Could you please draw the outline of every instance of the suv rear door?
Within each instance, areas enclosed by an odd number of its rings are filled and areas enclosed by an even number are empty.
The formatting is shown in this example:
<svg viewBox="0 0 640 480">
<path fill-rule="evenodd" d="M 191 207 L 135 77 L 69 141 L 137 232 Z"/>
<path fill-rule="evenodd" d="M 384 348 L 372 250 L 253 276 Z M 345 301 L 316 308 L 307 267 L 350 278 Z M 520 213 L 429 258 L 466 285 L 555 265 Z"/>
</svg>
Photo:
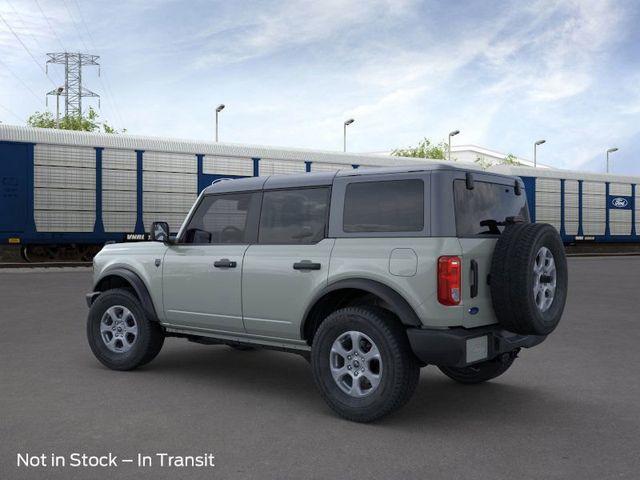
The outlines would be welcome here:
<svg viewBox="0 0 640 480">
<path fill-rule="evenodd" d="M 330 196 L 330 187 L 325 185 L 264 190 L 257 244 L 251 245 L 245 253 L 242 281 L 243 318 L 247 333 L 267 337 L 300 339 L 300 322 L 311 299 L 327 283 L 330 254 L 335 240 L 326 238 Z"/>
<path fill-rule="evenodd" d="M 460 242 L 463 254 L 462 261 L 463 268 L 462 287 L 462 302 L 465 306 L 463 323 L 467 328 L 496 322 L 491 300 L 490 286 L 488 281 L 493 253 L 498 238 L 505 227 L 498 223 L 504 223 L 507 217 L 520 216 L 528 223 L 529 217 L 523 185 L 520 182 L 520 192 L 516 194 L 515 181 L 495 176 L 476 174 L 472 190 L 468 187 L 463 173 L 453 183 L 453 188 L 456 232 Z"/>
</svg>

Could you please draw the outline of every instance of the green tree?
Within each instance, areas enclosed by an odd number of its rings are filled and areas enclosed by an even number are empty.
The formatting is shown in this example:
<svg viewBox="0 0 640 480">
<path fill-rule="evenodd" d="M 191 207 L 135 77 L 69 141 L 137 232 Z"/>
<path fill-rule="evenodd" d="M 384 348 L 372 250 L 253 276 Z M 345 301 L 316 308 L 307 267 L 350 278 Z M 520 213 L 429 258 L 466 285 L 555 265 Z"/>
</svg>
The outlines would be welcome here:
<svg viewBox="0 0 640 480">
<path fill-rule="evenodd" d="M 433 144 L 429 139 L 425 138 L 415 147 L 411 147 L 404 149 L 394 149 L 391 154 L 397 156 L 419 158 L 439 159 L 443 160 L 447 159 L 448 148 L 448 144 L 444 142 L 441 142 L 437 144 Z"/>
<path fill-rule="evenodd" d="M 517 159 L 516 155 L 509 153 L 502 159 L 494 163 L 492 160 L 487 159 L 483 156 L 478 156 L 474 162 L 479 165 L 482 169 L 486 169 L 494 165 L 511 165 L 516 166 L 521 164 Z"/>
<path fill-rule="evenodd" d="M 99 115 L 91 106 L 87 113 L 81 117 L 75 116 L 65 116 L 60 119 L 59 129 L 94 132 L 115 133 L 126 133 L 126 128 L 119 131 L 112 127 L 105 121 L 99 121 Z M 51 112 L 37 112 L 33 114 L 28 118 L 27 123 L 29 126 L 41 128 L 56 128 L 56 120 Z"/>
<path fill-rule="evenodd" d="M 517 157 L 514 154 L 510 153 L 501 161 L 502 164 L 509 165 L 521 165 L 521 163 L 517 161 Z"/>
<path fill-rule="evenodd" d="M 477 156 L 474 162 L 475 163 L 479 165 L 484 171 L 495 164 L 492 161 L 487 159 L 483 156 Z"/>
</svg>

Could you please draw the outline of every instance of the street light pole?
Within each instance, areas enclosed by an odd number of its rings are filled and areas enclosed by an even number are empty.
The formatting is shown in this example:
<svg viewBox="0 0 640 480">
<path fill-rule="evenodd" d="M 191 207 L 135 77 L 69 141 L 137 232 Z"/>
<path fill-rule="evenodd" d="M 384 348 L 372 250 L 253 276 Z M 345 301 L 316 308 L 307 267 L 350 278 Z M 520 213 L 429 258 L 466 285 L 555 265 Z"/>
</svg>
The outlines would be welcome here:
<svg viewBox="0 0 640 480">
<path fill-rule="evenodd" d="M 606 173 L 609 173 L 609 154 L 614 152 L 618 151 L 618 148 L 616 147 L 612 147 L 614 148 L 609 148 L 606 152 Z"/>
<path fill-rule="evenodd" d="M 60 127 L 60 112 L 59 99 L 61 94 L 64 90 L 64 87 L 58 87 L 56 90 L 56 128 L 59 129 Z"/>
<path fill-rule="evenodd" d="M 448 159 L 450 162 L 451 158 L 451 138 L 454 136 L 459 134 L 460 132 L 460 130 L 453 130 L 455 131 L 451 131 L 448 136 Z"/>
<path fill-rule="evenodd" d="M 218 121 L 219 113 L 225 108 L 225 104 L 221 104 L 216 108 L 215 113 L 215 142 L 218 142 L 219 126 L 219 119 Z"/>
<path fill-rule="evenodd" d="M 347 126 L 352 124 L 355 120 L 352 118 L 345 121 L 343 127 L 343 152 L 346 152 L 346 130 Z"/>
<path fill-rule="evenodd" d="M 537 146 L 546 143 L 546 140 L 542 139 L 537 141 L 534 143 L 534 168 L 538 167 L 537 166 Z"/>
</svg>

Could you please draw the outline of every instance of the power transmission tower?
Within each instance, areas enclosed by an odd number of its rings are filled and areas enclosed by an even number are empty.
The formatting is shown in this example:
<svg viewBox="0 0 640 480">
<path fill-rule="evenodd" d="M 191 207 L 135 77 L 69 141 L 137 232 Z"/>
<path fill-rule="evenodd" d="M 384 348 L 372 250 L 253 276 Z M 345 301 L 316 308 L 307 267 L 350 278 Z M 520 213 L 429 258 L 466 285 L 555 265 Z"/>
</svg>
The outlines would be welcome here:
<svg viewBox="0 0 640 480">
<path fill-rule="evenodd" d="M 85 66 L 99 66 L 98 60 L 100 56 L 80 53 L 46 53 L 49 58 L 46 63 L 48 68 L 48 64 L 61 64 L 65 66 L 65 82 L 64 89 L 61 93 L 58 88 L 46 93 L 49 95 L 65 96 L 65 116 L 82 116 L 82 99 L 86 97 L 97 97 L 100 106 L 100 96 L 82 85 L 82 68 Z M 97 73 L 100 75 L 100 68 Z"/>
</svg>

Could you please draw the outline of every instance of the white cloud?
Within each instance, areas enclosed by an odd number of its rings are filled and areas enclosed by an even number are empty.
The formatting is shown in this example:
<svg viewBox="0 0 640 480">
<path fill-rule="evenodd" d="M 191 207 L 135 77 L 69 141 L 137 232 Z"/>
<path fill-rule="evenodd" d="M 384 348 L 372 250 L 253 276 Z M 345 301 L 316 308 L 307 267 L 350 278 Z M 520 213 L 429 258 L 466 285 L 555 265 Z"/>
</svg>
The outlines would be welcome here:
<svg viewBox="0 0 640 480">
<path fill-rule="evenodd" d="M 459 143 L 476 143 L 530 157 L 531 138 L 548 138 L 542 157 L 552 164 L 575 167 L 590 159 L 603 145 L 637 133 L 640 122 L 639 65 L 625 64 L 625 75 L 603 72 L 603 65 L 612 61 L 612 49 L 630 37 L 629 11 L 637 11 L 637 6 L 608 0 L 540 0 L 481 5 L 472 1 L 455 3 L 378 0 L 361 2 L 295 0 L 255 2 L 189 2 L 189 9 L 179 2 L 134 0 L 111 5 L 81 2 L 84 15 L 109 63 L 105 62 L 126 126 L 133 133 L 211 138 L 211 106 L 223 101 L 228 107 L 223 116 L 223 138 L 229 140 L 340 149 L 343 119 L 353 115 L 357 122 L 349 129 L 350 149 L 367 151 L 388 149 L 416 143 L 423 135 L 438 141 L 452 128 L 460 128 Z M 57 50 L 55 38 L 32 1 L 9 0 L 20 11 L 19 19 L 3 0 L 0 9 L 43 62 L 45 50 Z M 0 28 L 0 57 L 39 93 L 49 84 L 10 33 Z M 63 3 L 40 0 L 65 44 L 77 49 L 80 42 Z M 24 90 L 10 75 L 0 75 L 0 102 L 27 114 L 34 108 L 22 106 Z M 95 78 L 87 86 L 100 91 Z M 22 93 L 9 101 L 8 92 Z M 105 15 L 110 10 L 119 11 L 117 16 Z"/>
<path fill-rule="evenodd" d="M 363 27 L 381 20 L 397 18 L 405 15 L 413 2 L 409 0 L 368 0 L 364 2 L 346 2 L 339 0 L 312 1 L 308 0 L 287 0 L 268 4 L 257 13 L 254 9 L 233 12 L 233 18 L 222 18 L 216 25 L 197 34 L 191 41 L 213 51 L 198 55 L 195 61 L 196 66 L 202 68 L 233 63 L 238 63 L 268 55 L 284 48 L 288 49 L 302 45 L 307 45 L 322 41 L 340 43 L 344 41 L 340 36 L 349 36 L 351 29 Z"/>
</svg>

